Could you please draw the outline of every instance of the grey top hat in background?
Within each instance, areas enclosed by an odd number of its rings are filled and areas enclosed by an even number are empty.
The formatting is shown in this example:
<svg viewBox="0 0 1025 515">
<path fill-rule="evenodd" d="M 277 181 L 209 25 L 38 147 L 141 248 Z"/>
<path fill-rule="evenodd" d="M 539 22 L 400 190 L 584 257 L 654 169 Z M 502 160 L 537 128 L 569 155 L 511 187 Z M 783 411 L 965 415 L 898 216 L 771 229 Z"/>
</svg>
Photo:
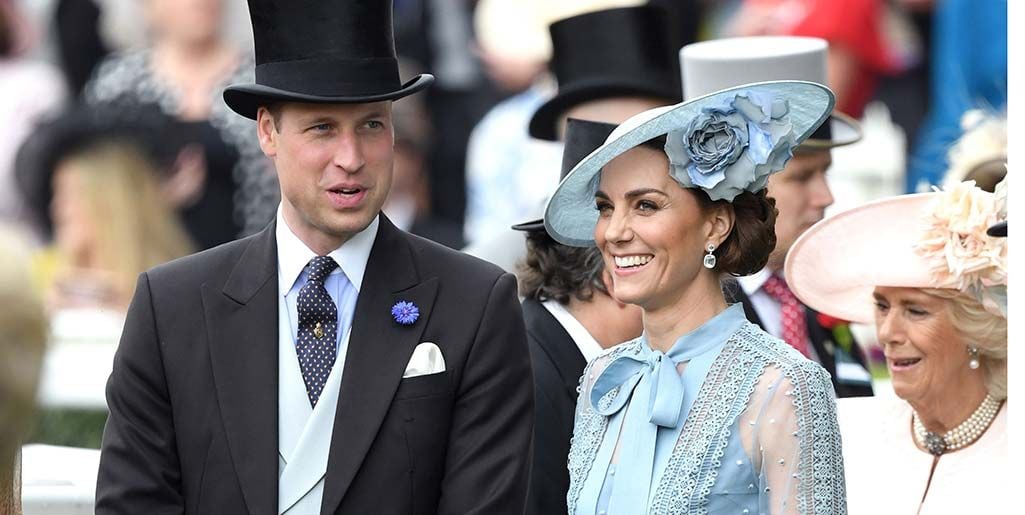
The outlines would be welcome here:
<svg viewBox="0 0 1025 515">
<path fill-rule="evenodd" d="M 753 82 L 787 80 L 801 80 L 827 85 L 827 61 L 828 43 L 820 38 L 785 36 L 756 36 L 712 40 L 686 45 L 679 51 L 680 57 L 684 99 L 696 98 L 720 90 Z M 830 117 L 829 123 L 825 123 L 801 145 L 799 149 L 824 149 L 851 144 L 860 140 L 862 136 L 860 123 L 835 110 Z"/>
<path fill-rule="evenodd" d="M 612 97 L 634 96 L 662 99 L 669 105 L 681 100 L 674 39 L 668 13 L 660 6 L 645 5 L 602 10 L 562 19 L 549 26 L 553 48 L 550 67 L 558 82 L 558 94 L 539 107 L 528 125 L 531 137 L 553 141 L 557 139 L 557 127 L 560 117 L 568 110 L 585 102 Z"/>
<path fill-rule="evenodd" d="M 391 0 L 322 1 L 249 0 L 249 10 L 253 27 L 256 63 L 254 84 L 232 85 L 224 90 L 224 100 L 231 109 L 245 117 L 255 119 L 259 106 L 282 101 L 317 103 L 363 103 L 397 99 L 423 89 L 433 82 L 433 76 L 424 73 L 404 83 L 400 80 L 394 43 Z"/>
<path fill-rule="evenodd" d="M 560 174 L 560 181 L 565 178 L 572 168 L 581 160 L 603 144 L 617 126 L 613 124 L 569 118 L 567 122 Z M 520 231 L 544 231 L 543 219 L 537 219 L 531 221 L 514 225 L 510 228 Z"/>
</svg>

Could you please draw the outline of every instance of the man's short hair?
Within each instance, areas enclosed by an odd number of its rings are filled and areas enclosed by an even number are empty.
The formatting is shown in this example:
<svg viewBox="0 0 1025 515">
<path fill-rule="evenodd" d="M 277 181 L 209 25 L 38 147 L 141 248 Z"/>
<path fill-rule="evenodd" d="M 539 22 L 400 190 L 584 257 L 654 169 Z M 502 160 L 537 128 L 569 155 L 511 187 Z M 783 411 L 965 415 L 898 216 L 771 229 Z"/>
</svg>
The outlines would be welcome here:
<svg viewBox="0 0 1025 515">
<path fill-rule="evenodd" d="M 526 232 L 526 258 L 519 264 L 520 278 L 520 294 L 526 298 L 541 301 L 554 300 L 566 306 L 573 298 L 585 302 L 590 300 L 596 291 L 605 294 L 609 294 L 602 279 L 605 268 L 603 259 L 599 250 L 595 247 L 573 247 L 560 244 L 553 239 L 544 230 Z"/>
</svg>

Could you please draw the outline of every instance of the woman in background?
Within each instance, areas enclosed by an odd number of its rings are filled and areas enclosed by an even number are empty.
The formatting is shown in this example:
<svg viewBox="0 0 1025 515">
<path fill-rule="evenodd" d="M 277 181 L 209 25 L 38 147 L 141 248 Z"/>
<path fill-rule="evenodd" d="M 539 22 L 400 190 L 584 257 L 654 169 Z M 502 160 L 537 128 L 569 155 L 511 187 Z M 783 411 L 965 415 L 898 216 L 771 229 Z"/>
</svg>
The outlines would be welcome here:
<svg viewBox="0 0 1025 515">
<path fill-rule="evenodd" d="M 252 82 L 253 65 L 250 57 L 230 43 L 223 34 L 224 0 L 139 0 L 152 38 L 148 47 L 111 54 L 99 67 L 93 80 L 85 86 L 84 100 L 91 105 L 111 102 L 132 105 L 156 103 L 168 115 L 192 125 L 192 129 L 201 133 L 209 167 L 204 195 L 197 202 L 211 208 L 204 213 L 207 226 L 218 228 L 216 244 L 261 230 L 273 218 L 279 198 L 276 176 L 252 135 L 255 128 L 252 122 L 231 112 L 221 98 L 221 93 L 228 84 Z"/>
<path fill-rule="evenodd" d="M 190 253 L 192 245 L 173 212 L 161 194 L 156 173 L 140 151 L 130 144 L 109 141 L 97 143 L 67 156 L 59 162 L 53 173 L 52 182 L 53 197 L 50 208 L 54 226 L 54 246 L 47 262 L 49 271 L 44 278 L 48 304 L 51 309 L 94 307 L 125 311 L 131 298 L 138 274 L 154 266 Z"/>
<path fill-rule="evenodd" d="M 998 186 L 998 195 L 983 191 L 970 181 L 953 185 L 944 191 L 887 198 L 835 215 L 812 227 L 792 248 L 786 263 L 787 280 L 795 294 L 815 310 L 848 320 L 875 324 L 897 398 L 880 397 L 845 401 L 839 405 L 852 513 L 914 514 L 1002 513 L 1013 507 L 1007 428 L 1007 240 L 987 234 L 989 227 L 1006 218 L 1005 190 Z"/>
</svg>

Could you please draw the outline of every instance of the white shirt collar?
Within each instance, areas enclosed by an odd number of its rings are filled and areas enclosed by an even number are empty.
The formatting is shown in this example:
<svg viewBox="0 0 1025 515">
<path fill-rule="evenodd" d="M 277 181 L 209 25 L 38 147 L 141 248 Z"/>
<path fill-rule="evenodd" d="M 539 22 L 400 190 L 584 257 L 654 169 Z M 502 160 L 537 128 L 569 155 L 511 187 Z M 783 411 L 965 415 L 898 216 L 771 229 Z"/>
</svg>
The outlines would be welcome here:
<svg viewBox="0 0 1025 515">
<path fill-rule="evenodd" d="M 562 305 L 554 300 L 542 301 L 542 304 L 564 328 L 573 340 L 576 345 L 587 362 L 591 361 L 599 355 L 603 350 L 601 346 L 580 322 Z"/>
<path fill-rule="evenodd" d="M 279 291 L 283 294 L 290 290 L 307 264 L 317 255 L 298 238 L 284 220 L 280 204 L 279 204 L 276 217 L 277 221 L 275 233 L 278 251 L 278 269 Z M 328 254 L 338 263 L 340 269 L 359 293 L 370 253 L 377 235 L 380 215 L 377 215 L 364 230 L 356 234 L 341 246 Z"/>
<path fill-rule="evenodd" d="M 746 276 L 736 277 L 737 281 L 746 295 L 749 297 L 760 290 L 773 274 L 767 267 L 754 274 Z"/>
</svg>

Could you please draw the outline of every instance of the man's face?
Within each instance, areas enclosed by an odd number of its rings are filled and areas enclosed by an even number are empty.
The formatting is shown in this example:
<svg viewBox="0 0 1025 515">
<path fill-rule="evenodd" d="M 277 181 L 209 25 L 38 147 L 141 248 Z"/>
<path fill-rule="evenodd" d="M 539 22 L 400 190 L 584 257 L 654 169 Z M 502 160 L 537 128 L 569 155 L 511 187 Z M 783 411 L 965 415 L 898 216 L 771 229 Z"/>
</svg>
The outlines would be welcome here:
<svg viewBox="0 0 1025 515">
<path fill-rule="evenodd" d="M 777 242 L 774 252 L 770 256 L 768 267 L 775 271 L 782 269 L 787 252 L 799 236 L 814 224 L 823 219 L 826 208 L 832 204 L 834 200 L 826 180 L 826 173 L 832 162 L 831 155 L 827 149 L 795 153 L 782 172 L 770 176 L 768 183 L 768 195 L 774 198 L 779 212 L 775 226 Z"/>
<path fill-rule="evenodd" d="M 394 136 L 391 118 L 391 101 L 357 104 L 312 104 L 288 103 L 281 105 L 276 121 L 267 108 L 260 108 L 257 123 L 261 149 L 275 163 L 281 190 L 283 216 L 294 233 L 315 252 L 322 255 L 330 252 L 367 227 L 380 210 L 387 196 L 392 181 Z"/>
</svg>

